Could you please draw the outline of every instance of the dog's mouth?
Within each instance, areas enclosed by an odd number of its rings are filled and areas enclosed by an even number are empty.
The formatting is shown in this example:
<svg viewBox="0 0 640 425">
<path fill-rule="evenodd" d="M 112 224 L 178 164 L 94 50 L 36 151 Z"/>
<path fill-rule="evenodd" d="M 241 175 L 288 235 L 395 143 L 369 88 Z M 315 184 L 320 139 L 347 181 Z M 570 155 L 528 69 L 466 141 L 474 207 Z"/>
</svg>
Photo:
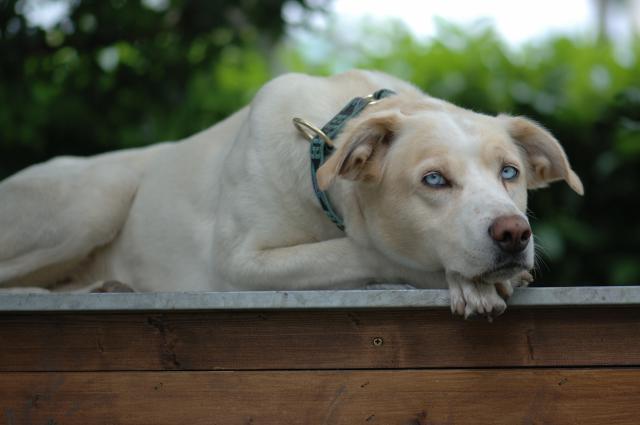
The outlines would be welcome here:
<svg viewBox="0 0 640 425">
<path fill-rule="evenodd" d="M 526 263 L 522 261 L 507 260 L 496 264 L 495 266 L 475 277 L 474 280 L 486 282 L 490 283 L 494 282 L 498 282 L 511 279 L 518 274 L 529 269 Z"/>
</svg>

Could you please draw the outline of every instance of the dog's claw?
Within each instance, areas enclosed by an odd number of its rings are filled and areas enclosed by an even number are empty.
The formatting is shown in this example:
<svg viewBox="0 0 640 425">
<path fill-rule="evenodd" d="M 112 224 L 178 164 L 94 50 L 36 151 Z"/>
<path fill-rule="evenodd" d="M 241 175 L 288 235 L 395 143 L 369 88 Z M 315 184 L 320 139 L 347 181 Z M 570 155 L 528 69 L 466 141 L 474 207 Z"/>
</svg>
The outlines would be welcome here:
<svg viewBox="0 0 640 425">
<path fill-rule="evenodd" d="M 471 308 L 467 305 L 466 307 L 465 305 L 464 315 L 463 315 L 465 320 L 474 320 L 477 316 L 476 312 Z"/>
<path fill-rule="evenodd" d="M 511 283 L 507 281 L 508 282 L 500 282 L 495 284 L 496 290 L 498 294 L 505 301 L 509 299 L 513 293 L 513 287 Z"/>
</svg>

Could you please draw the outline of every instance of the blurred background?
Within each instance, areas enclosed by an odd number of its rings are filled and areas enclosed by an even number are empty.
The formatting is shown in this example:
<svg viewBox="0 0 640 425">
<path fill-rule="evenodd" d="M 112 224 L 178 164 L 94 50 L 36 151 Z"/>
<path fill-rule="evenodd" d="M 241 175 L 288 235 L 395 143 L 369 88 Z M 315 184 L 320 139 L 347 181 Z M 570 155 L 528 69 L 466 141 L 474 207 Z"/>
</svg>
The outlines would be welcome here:
<svg viewBox="0 0 640 425">
<path fill-rule="evenodd" d="M 542 249 L 536 279 L 540 285 L 640 284 L 640 4 L 639 0 L 489 1 L 332 0 L 0 0 L 0 179 L 28 165 L 61 154 L 84 155 L 182 138 L 209 126 L 248 102 L 263 83 L 286 70 L 330 74 L 356 67 L 382 70 L 415 83 L 430 94 L 480 112 L 522 114 L 545 124 L 563 144 L 587 191 L 584 197 L 576 196 L 564 183 L 530 194 L 531 221 Z"/>
</svg>

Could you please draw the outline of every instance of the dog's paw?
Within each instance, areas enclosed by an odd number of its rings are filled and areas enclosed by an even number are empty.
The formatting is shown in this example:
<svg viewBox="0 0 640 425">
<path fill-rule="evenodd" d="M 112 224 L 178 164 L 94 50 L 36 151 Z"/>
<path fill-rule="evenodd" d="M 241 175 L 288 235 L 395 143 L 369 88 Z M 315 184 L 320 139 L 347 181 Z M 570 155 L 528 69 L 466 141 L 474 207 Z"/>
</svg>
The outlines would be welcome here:
<svg viewBox="0 0 640 425">
<path fill-rule="evenodd" d="M 534 279 L 531 273 L 526 270 L 515 277 L 507 281 L 503 282 L 499 282 L 495 284 L 496 290 L 499 295 L 506 301 L 511 297 L 513 293 L 514 287 L 527 287 Z"/>
<path fill-rule="evenodd" d="M 100 286 L 91 290 L 90 293 L 128 293 L 135 292 L 133 288 L 128 285 L 121 282 L 114 280 L 104 282 L 101 286 Z"/>
<path fill-rule="evenodd" d="M 463 316 L 467 319 L 477 316 L 484 316 L 491 322 L 493 318 L 502 314 L 506 309 L 506 302 L 498 293 L 495 285 L 468 281 L 460 278 L 449 280 L 451 307 L 451 313 Z"/>
<path fill-rule="evenodd" d="M 510 281 L 512 286 L 515 287 L 526 287 L 535 280 L 532 274 L 528 271 L 524 271 Z"/>
</svg>

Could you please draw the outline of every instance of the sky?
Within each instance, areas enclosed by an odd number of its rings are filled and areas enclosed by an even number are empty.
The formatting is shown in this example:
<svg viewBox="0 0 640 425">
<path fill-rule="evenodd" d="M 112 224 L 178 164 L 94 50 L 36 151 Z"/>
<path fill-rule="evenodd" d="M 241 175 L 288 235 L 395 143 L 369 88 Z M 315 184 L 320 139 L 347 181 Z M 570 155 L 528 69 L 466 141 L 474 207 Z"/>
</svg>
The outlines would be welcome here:
<svg viewBox="0 0 640 425">
<path fill-rule="evenodd" d="M 487 18 L 491 20 L 500 34 L 510 43 L 515 44 L 558 32 L 569 33 L 587 31 L 594 19 L 592 15 L 592 0 L 539 0 L 535 1 L 491 0 L 474 1 L 470 0 L 366 0 L 335 0 L 331 8 L 338 17 L 346 22 L 353 21 L 368 17 L 382 20 L 391 17 L 400 18 L 416 35 L 425 37 L 435 34 L 434 16 L 438 16 L 450 22 L 462 24 L 469 24 L 481 18 Z"/>
<path fill-rule="evenodd" d="M 532 1 L 498 0 L 329 0 L 333 18 L 346 28 L 364 19 L 382 21 L 388 18 L 398 18 L 419 37 L 429 37 L 435 33 L 435 18 L 439 17 L 451 22 L 466 26 L 481 19 L 489 20 L 506 41 L 512 44 L 516 44 L 557 33 L 572 34 L 593 32 L 595 20 L 595 0 L 540 0 Z M 68 13 L 69 2 L 46 0 L 24 0 L 22 4 L 31 23 L 48 29 Z M 617 14 L 613 13 L 609 20 L 614 39 L 618 36 L 623 37 L 628 30 L 628 17 L 622 12 Z M 147 7 L 163 9 L 167 7 L 169 0 L 141 0 Z M 640 20 L 640 0 L 633 0 L 631 4 L 636 16 L 636 20 Z M 296 15 L 296 5 L 289 2 L 289 8 L 285 5 L 285 19 L 288 12 Z M 324 4 L 326 0 L 305 0 L 310 4 Z"/>
</svg>

